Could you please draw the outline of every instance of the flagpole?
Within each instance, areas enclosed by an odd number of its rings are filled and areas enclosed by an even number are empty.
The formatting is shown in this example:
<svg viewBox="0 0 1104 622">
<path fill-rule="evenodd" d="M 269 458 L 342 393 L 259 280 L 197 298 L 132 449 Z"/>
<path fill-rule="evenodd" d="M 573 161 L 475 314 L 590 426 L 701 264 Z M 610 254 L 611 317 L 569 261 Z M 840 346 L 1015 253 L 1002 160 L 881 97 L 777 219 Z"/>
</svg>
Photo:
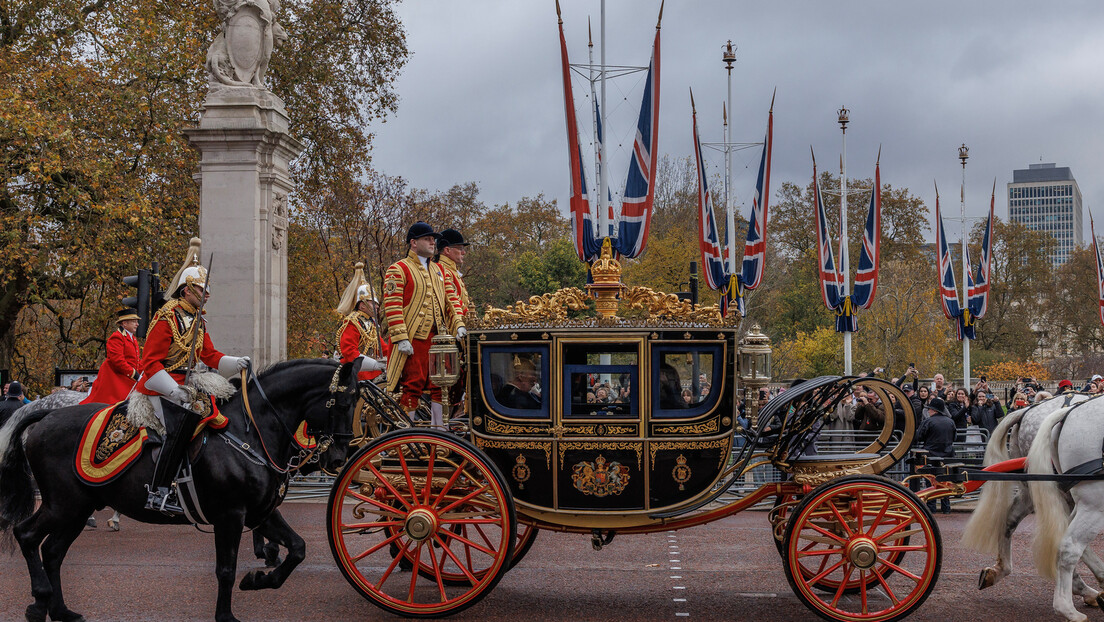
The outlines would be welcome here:
<svg viewBox="0 0 1104 622">
<path fill-rule="evenodd" d="M 967 248 L 968 238 L 965 211 L 965 169 L 968 156 L 968 147 L 963 143 L 959 150 L 959 158 L 961 162 L 962 170 L 961 203 L 961 245 L 960 250 L 962 257 L 962 302 L 961 309 L 963 314 L 969 313 L 968 306 L 968 295 L 969 267 L 967 261 Z M 970 339 L 963 334 L 963 388 L 969 391 L 970 383 Z"/>
<path fill-rule="evenodd" d="M 838 112 L 838 120 L 842 133 L 842 149 L 841 162 L 840 245 L 841 250 L 840 267 L 843 277 L 842 295 L 845 299 L 850 293 L 849 260 L 847 190 L 846 161 L 846 127 L 849 121 L 849 109 L 841 106 Z M 844 331 L 844 375 L 852 375 L 852 335 L 851 331 Z"/>
<path fill-rule="evenodd" d="M 592 131 L 595 142 L 594 156 L 596 177 L 596 182 L 601 183 L 600 177 L 601 157 L 600 151 L 602 142 L 599 139 L 598 124 L 600 111 L 599 106 L 595 106 L 591 113 L 592 121 Z M 593 41 L 590 20 L 588 16 L 588 47 L 589 79 L 591 98 L 592 103 L 597 100 L 597 95 L 595 87 L 596 80 L 593 58 Z M 593 204 L 597 206 L 599 201 L 595 200 Z"/>
<path fill-rule="evenodd" d="M 731 157 L 732 142 L 731 137 L 731 124 L 729 120 L 732 109 L 732 66 L 736 59 L 736 55 L 731 40 L 727 41 L 723 55 L 727 73 L 727 104 L 724 110 L 725 196 L 726 216 L 726 237 L 728 241 L 728 272 L 731 276 L 736 274 L 736 258 L 735 209 L 731 189 L 732 166 Z"/>
<path fill-rule="evenodd" d="M 607 202 L 608 188 L 606 174 L 606 147 L 604 139 L 600 144 L 599 167 L 599 195 L 597 199 L 599 206 L 599 240 L 610 237 L 609 206 Z M 601 5 L 601 10 L 600 36 L 601 40 L 600 55 L 601 69 L 600 80 L 600 123 L 602 127 L 606 128 L 606 45 L 605 14 L 606 2 L 602 0 Z"/>
</svg>

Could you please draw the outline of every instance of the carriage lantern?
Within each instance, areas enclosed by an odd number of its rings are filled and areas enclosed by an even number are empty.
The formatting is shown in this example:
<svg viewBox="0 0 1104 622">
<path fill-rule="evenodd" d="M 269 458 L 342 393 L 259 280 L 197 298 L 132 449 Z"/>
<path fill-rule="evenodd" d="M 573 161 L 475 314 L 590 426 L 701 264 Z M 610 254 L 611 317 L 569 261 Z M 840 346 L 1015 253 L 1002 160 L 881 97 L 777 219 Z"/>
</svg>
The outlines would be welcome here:
<svg viewBox="0 0 1104 622">
<path fill-rule="evenodd" d="M 759 390 L 771 381 L 771 361 L 772 351 L 769 337 L 761 333 L 759 325 L 755 323 L 742 340 L 738 349 L 738 371 L 741 382 L 745 390 L 745 400 L 749 422 L 754 427 L 757 423 Z"/>
<path fill-rule="evenodd" d="M 453 336 L 446 334 L 439 334 L 434 337 L 428 353 L 429 359 L 429 380 L 442 389 L 443 407 L 443 423 L 447 426 L 451 406 L 448 400 L 449 389 L 457 382 L 460 376 L 460 352 Z"/>
</svg>

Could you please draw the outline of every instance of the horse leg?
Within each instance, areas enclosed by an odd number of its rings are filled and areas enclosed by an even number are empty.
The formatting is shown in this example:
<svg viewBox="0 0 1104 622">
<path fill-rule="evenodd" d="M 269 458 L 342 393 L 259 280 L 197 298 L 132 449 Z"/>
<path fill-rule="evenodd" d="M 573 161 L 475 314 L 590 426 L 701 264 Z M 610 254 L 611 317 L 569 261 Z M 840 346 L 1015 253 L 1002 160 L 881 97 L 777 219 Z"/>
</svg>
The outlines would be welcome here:
<svg viewBox="0 0 1104 622">
<path fill-rule="evenodd" d="M 998 557 L 995 565 L 983 569 L 979 578 L 979 590 L 993 586 L 1012 572 L 1013 566 L 1011 552 L 1011 542 L 1012 536 L 1024 518 L 1033 512 L 1031 497 L 1025 487 L 1017 491 L 1005 521 L 1004 529 L 1001 535 L 998 552 Z"/>
<path fill-rule="evenodd" d="M 287 548 L 288 552 L 287 558 L 273 570 L 267 573 L 259 570 L 254 570 L 244 576 L 238 587 L 242 590 L 273 589 L 280 588 L 289 575 L 305 558 L 305 542 L 288 524 L 278 511 L 274 511 L 255 532 L 260 531 L 262 536 Z"/>
<path fill-rule="evenodd" d="M 279 545 L 275 542 L 267 541 L 259 527 L 252 532 L 253 548 L 256 558 L 264 560 L 265 566 L 271 568 L 278 566 L 282 561 L 279 556 Z"/>
<path fill-rule="evenodd" d="M 222 522 L 215 526 L 216 562 L 215 572 L 218 584 L 218 593 L 216 607 L 216 622 L 240 622 L 232 613 L 231 601 L 237 565 L 237 557 L 244 521 Z"/>
<path fill-rule="evenodd" d="M 31 591 L 35 601 L 27 607 L 25 614 L 26 622 L 44 622 L 48 611 L 53 589 L 39 552 L 39 547 L 49 532 L 45 519 L 45 509 L 40 507 L 36 512 L 13 528 L 13 533 L 26 560 L 31 581 Z"/>
<path fill-rule="evenodd" d="M 1104 527 L 1104 513 L 1094 508 L 1089 508 L 1079 505 L 1074 511 L 1069 525 L 1060 543 L 1057 558 L 1057 577 L 1053 599 L 1054 609 L 1068 620 L 1074 622 L 1085 622 L 1088 618 L 1074 608 L 1072 597 L 1073 579 L 1077 564 L 1088 545 Z"/>
<path fill-rule="evenodd" d="M 84 618 L 79 614 L 68 609 L 64 602 L 60 573 L 61 566 L 69 548 L 83 530 L 84 524 L 79 522 L 67 525 L 51 534 L 46 538 L 42 545 L 42 552 L 43 566 L 53 588 L 49 609 L 51 619 L 57 622 L 83 622 Z"/>
</svg>

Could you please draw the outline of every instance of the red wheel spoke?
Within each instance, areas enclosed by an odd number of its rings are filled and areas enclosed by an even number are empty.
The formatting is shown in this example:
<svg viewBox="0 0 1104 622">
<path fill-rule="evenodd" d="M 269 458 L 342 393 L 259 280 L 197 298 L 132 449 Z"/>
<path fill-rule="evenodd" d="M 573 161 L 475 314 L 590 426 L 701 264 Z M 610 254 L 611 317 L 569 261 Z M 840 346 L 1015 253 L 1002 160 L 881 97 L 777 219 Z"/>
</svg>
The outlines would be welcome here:
<svg viewBox="0 0 1104 622">
<path fill-rule="evenodd" d="M 411 575 L 410 585 L 408 595 L 408 602 L 413 604 L 415 600 L 414 596 L 417 580 L 420 574 L 417 570 L 421 563 L 421 555 L 423 546 L 423 542 L 419 542 L 416 546 L 413 560 L 412 560 L 414 568 Z"/>
<path fill-rule="evenodd" d="M 468 502 L 472 499 L 482 494 L 490 488 L 490 484 L 485 484 L 479 488 L 469 493 L 465 496 L 452 502 L 447 506 L 441 509 L 439 513 L 447 512 L 464 503 Z"/>
<path fill-rule="evenodd" d="M 374 553 L 384 547 L 389 545 L 403 535 L 401 531 L 396 533 L 375 546 L 371 547 L 360 554 L 350 559 L 355 563 Z"/>
<path fill-rule="evenodd" d="M 797 554 L 799 557 L 814 556 L 824 556 L 841 553 L 842 548 L 835 548 L 831 549 L 825 549 L 813 551 L 798 551 Z"/>
<path fill-rule="evenodd" d="M 904 529 L 912 524 L 913 520 L 903 520 L 890 530 L 882 534 L 875 536 L 870 536 L 879 544 L 884 540 Z"/>
<path fill-rule="evenodd" d="M 921 551 L 927 548 L 925 545 L 887 545 L 878 547 L 879 551 L 886 552 L 896 552 L 917 551 Z"/>
<path fill-rule="evenodd" d="M 458 542 L 466 546 L 480 551 L 494 558 L 496 551 L 491 548 L 482 546 L 458 534 L 446 531 L 445 533 L 454 541 Z"/>
<path fill-rule="evenodd" d="M 845 572 L 843 580 L 840 583 L 834 595 L 831 605 L 834 609 L 837 607 L 839 599 L 842 597 L 852 572 L 853 572 L 854 566 L 848 565 Z"/>
<path fill-rule="evenodd" d="M 886 566 L 894 571 L 915 581 L 918 583 L 922 581 L 922 578 L 889 561 L 881 558 L 879 561 Z"/>
<path fill-rule="evenodd" d="M 839 568 L 845 563 L 845 559 L 841 559 L 826 570 L 808 580 L 808 584 L 813 584 L 818 583 L 822 580 L 827 576 Z"/>
<path fill-rule="evenodd" d="M 869 614 L 869 606 L 867 588 L 867 583 L 865 577 L 865 571 L 860 569 L 859 576 L 860 597 L 861 603 L 861 613 L 865 614 Z"/>
<path fill-rule="evenodd" d="M 457 466 L 449 480 L 443 485 L 441 490 L 435 498 L 432 504 L 434 506 L 438 505 L 448 492 L 455 484 L 458 479 L 464 472 L 464 467 L 469 463 L 466 458 L 461 464 Z"/>
<path fill-rule="evenodd" d="M 381 502 L 369 496 L 360 493 L 349 488 L 348 494 L 353 497 L 365 503 L 370 504 L 387 513 L 401 518 L 405 516 L 405 512 L 389 504 Z"/>
<path fill-rule="evenodd" d="M 391 493 L 394 497 L 402 503 L 408 510 L 411 509 L 411 504 L 403 496 L 377 468 L 369 461 L 365 461 L 365 466 L 375 475 L 379 482 L 383 484 Z M 413 489 L 411 489 L 411 493 L 414 493 Z"/>
<path fill-rule="evenodd" d="M 410 469 L 404 452 L 399 451 L 398 454 L 400 465 L 409 490 L 412 498 L 416 502 L 420 496 L 416 493 L 416 488 L 411 476 Z M 431 479 L 427 476 L 426 483 L 426 487 L 431 489 Z M 432 455 L 432 451 L 429 453 Z"/>
<path fill-rule="evenodd" d="M 848 524 L 846 520 L 839 511 L 835 504 L 829 501 L 828 505 L 848 538 L 853 535 L 853 531 Z"/>
<path fill-rule="evenodd" d="M 375 586 L 378 591 L 382 592 L 383 585 L 390 576 L 394 570 L 399 564 L 400 560 L 404 558 L 408 552 L 406 544 L 403 544 L 400 548 L 399 554 L 394 556 L 390 565 L 386 568 L 379 581 Z M 397 537 L 402 534 L 398 534 L 394 537 Z"/>
<path fill-rule="evenodd" d="M 426 480 L 427 484 L 425 488 L 424 504 L 428 505 L 431 492 L 434 469 L 434 463 L 436 456 L 436 452 L 432 451 L 429 455 L 426 474 Z"/>
<path fill-rule="evenodd" d="M 357 523 L 341 524 L 340 527 L 343 533 L 350 533 L 367 529 L 382 527 L 399 526 L 404 524 L 404 520 L 391 520 L 389 521 L 376 521 L 361 523 Z"/>
<path fill-rule="evenodd" d="M 881 573 L 875 573 L 875 574 L 878 581 L 889 597 L 894 604 L 894 606 L 898 606 L 901 602 L 899 598 L 898 598 L 885 580 Z"/>
<path fill-rule="evenodd" d="M 438 542 L 442 549 L 444 555 L 448 555 L 466 576 L 469 581 L 474 585 L 478 583 L 479 579 L 469 570 L 470 564 L 466 565 L 461 562 L 456 556 L 454 552 L 443 542 L 437 534 L 434 534 L 434 539 Z M 442 566 L 443 564 L 443 555 L 442 557 Z"/>
<path fill-rule="evenodd" d="M 445 553 L 442 552 L 439 565 L 432 546 L 426 547 L 430 558 L 431 564 L 439 592 L 441 603 L 449 600 L 446 594 L 442 577 L 444 562 L 445 564 Z M 436 539 L 436 534 L 433 535 Z"/>
<path fill-rule="evenodd" d="M 838 542 L 841 546 L 846 545 L 847 540 L 816 525 L 810 522 L 806 523 L 808 527 L 829 538 Z"/>
</svg>

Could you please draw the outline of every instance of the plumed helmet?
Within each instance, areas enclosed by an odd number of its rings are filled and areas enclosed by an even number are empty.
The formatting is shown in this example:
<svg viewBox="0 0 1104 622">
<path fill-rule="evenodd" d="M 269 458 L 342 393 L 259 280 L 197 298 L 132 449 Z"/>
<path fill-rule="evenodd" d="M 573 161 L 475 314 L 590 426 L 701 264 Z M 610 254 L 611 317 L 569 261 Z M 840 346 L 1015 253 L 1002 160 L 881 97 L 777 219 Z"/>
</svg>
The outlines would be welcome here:
<svg viewBox="0 0 1104 622">
<path fill-rule="evenodd" d="M 341 299 L 335 310 L 341 317 L 353 312 L 359 302 L 371 301 L 378 303 L 378 299 L 373 288 L 364 275 L 364 262 L 357 262 L 354 267 L 354 274 L 344 291 Z"/>
<path fill-rule="evenodd" d="M 169 291 L 173 297 L 179 297 L 181 288 L 186 285 L 196 285 L 208 290 L 207 271 L 200 263 L 201 239 L 195 236 L 190 242 L 184 261 L 169 285 Z"/>
</svg>

